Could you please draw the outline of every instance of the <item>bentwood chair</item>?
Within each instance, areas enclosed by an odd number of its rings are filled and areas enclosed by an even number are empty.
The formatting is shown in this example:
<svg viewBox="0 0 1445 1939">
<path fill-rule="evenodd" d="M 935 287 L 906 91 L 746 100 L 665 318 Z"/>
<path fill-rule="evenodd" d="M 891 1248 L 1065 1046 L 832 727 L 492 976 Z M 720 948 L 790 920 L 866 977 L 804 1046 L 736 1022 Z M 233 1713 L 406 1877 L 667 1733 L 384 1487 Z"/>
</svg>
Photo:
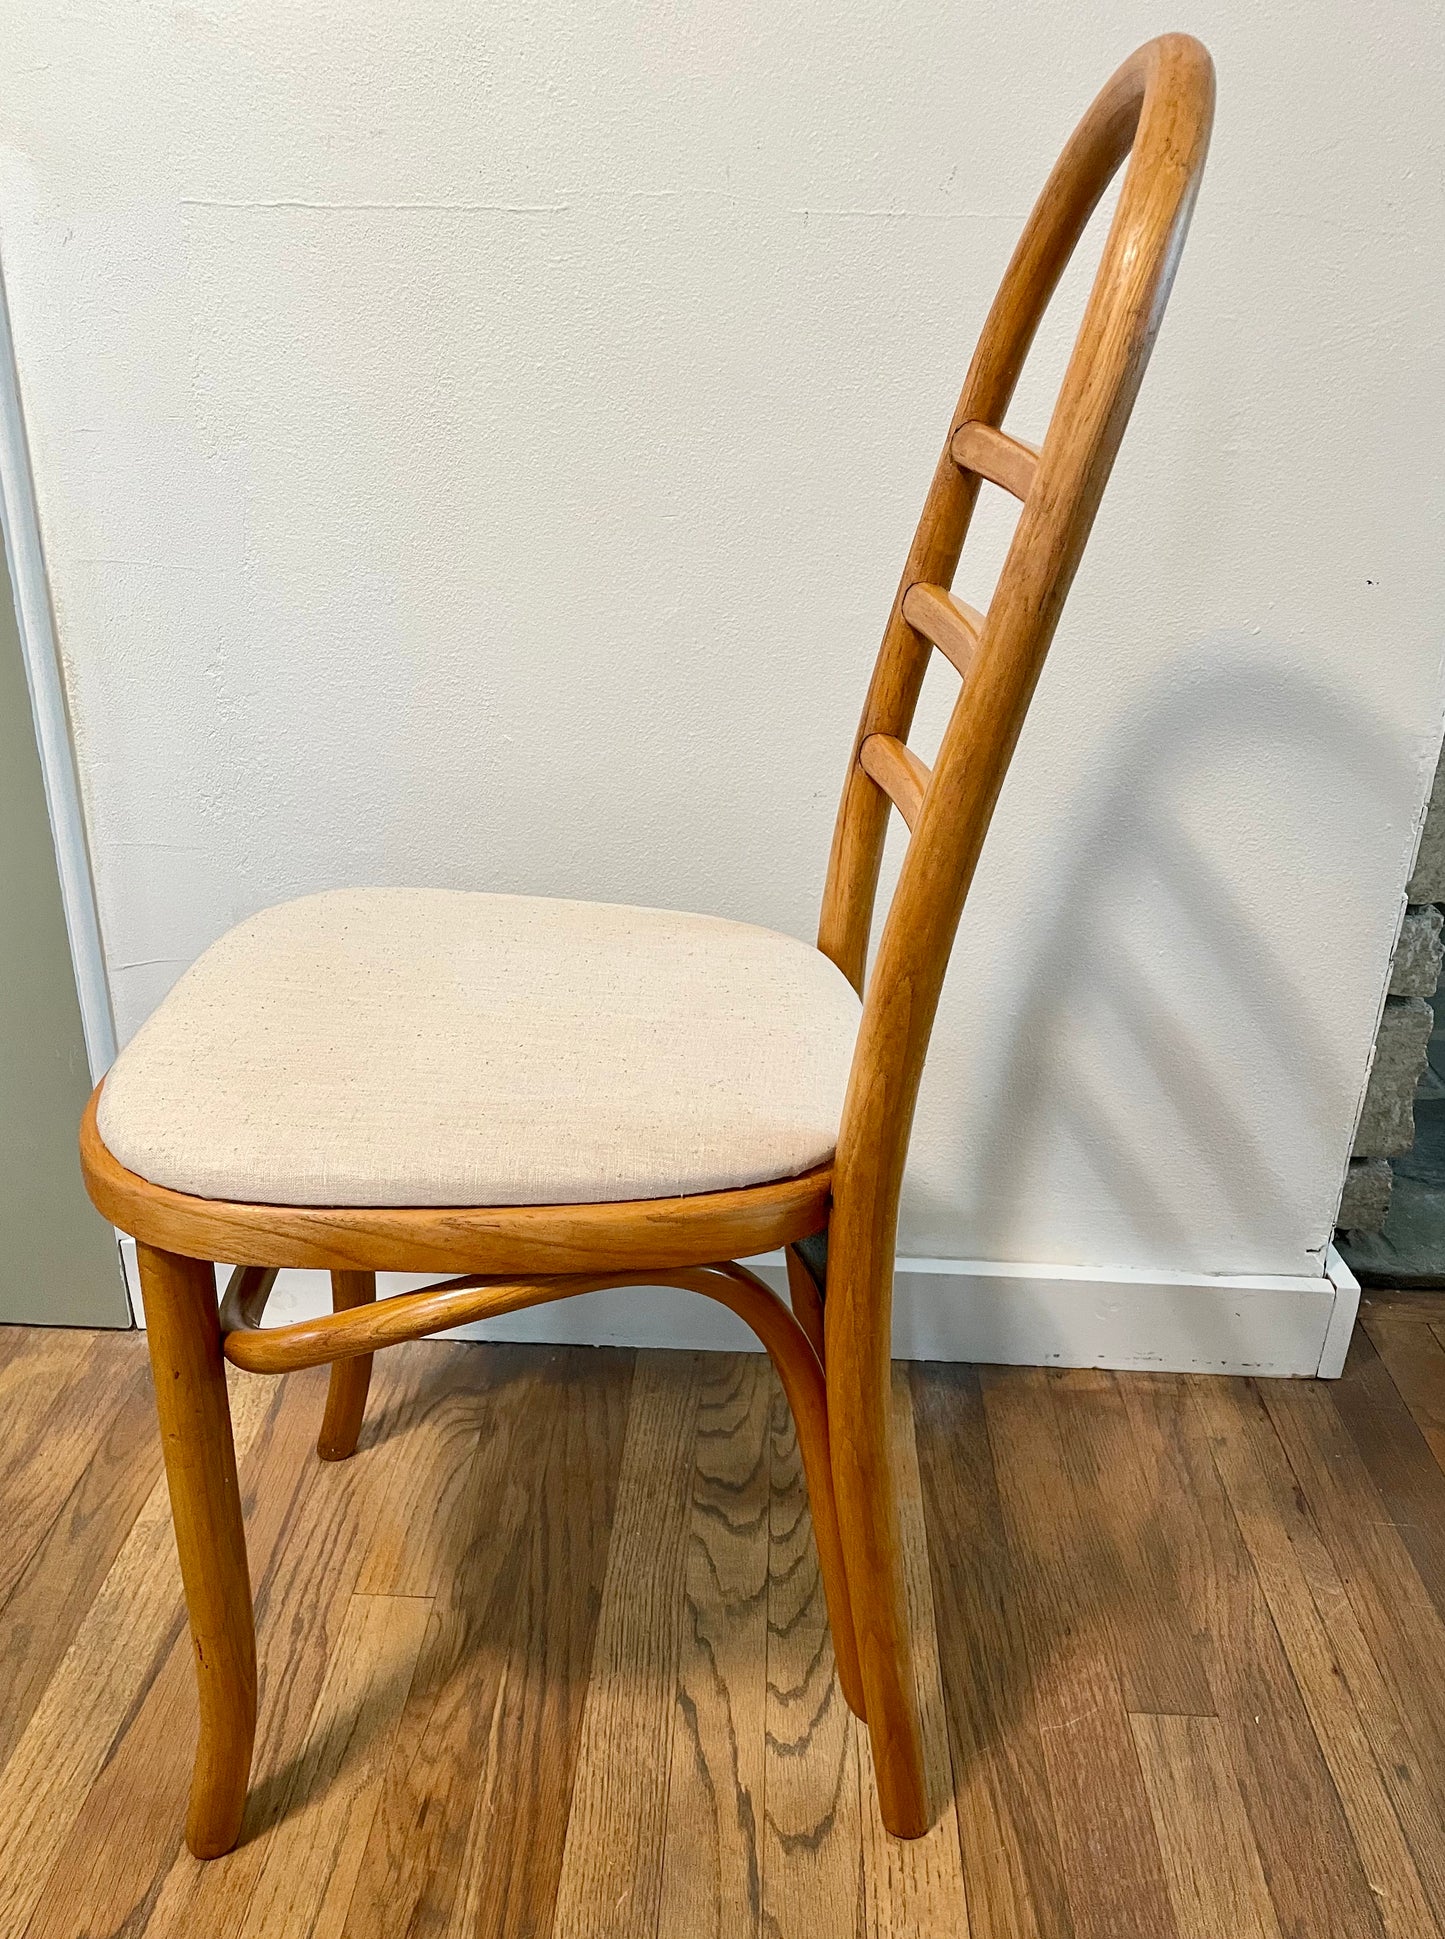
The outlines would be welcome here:
<svg viewBox="0 0 1445 1939">
<path fill-rule="evenodd" d="M 929 1823 L 896 1525 L 889 1410 L 891 1284 L 899 1191 L 920 1075 L 951 943 L 1002 781 L 1134 400 L 1169 292 L 1205 157 L 1214 102 L 1211 61 L 1198 41 L 1172 34 L 1141 47 L 1109 81 L 1067 144 L 1027 224 L 984 327 L 908 556 L 846 772 L 816 946 L 717 918 L 576 902 L 386 888 L 322 894 L 274 908 L 228 933 L 184 976 L 96 1089 L 81 1132 L 84 1170 L 96 1206 L 138 1241 L 149 1349 L 199 1687 L 200 1731 L 186 1835 L 200 1857 L 226 1852 L 241 1829 L 257 1709 L 253 1616 L 223 1360 L 261 1374 L 331 1363 L 321 1457 L 343 1459 L 356 1449 L 373 1351 L 457 1324 L 602 1287 L 656 1282 L 721 1301 L 751 1325 L 772 1357 L 796 1419 L 843 1694 L 871 1730 L 883 1818 L 895 1835 L 917 1836 Z M 1130 162 L 1067 372 L 1040 449 L 1001 427 L 1036 326 L 1091 213 L 1126 154 Z M 986 615 L 949 590 L 982 480 L 1021 501 L 1014 538 Z M 905 743 L 935 646 L 963 678 L 932 772 Z M 262 1307 L 281 1267 L 329 1269 L 333 1313 L 263 1330 Z M 869 975 L 865 965 L 889 808 L 898 809 L 911 835 Z M 736 1259 L 786 1247 L 791 1308 Z M 377 1271 L 452 1274 L 431 1288 L 377 1300 Z M 213 1261 L 239 1262 L 217 1307 Z"/>
</svg>

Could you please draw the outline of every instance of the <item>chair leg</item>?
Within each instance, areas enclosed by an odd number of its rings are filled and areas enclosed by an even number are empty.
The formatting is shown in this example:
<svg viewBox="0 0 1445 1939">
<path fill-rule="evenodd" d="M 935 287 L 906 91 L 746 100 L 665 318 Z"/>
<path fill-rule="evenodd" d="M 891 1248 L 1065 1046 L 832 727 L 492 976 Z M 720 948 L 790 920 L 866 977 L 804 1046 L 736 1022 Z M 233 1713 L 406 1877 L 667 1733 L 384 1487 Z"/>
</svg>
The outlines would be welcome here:
<svg viewBox="0 0 1445 1939">
<path fill-rule="evenodd" d="M 325 1461 L 340 1461 L 348 1458 L 355 1452 L 361 1428 L 370 1381 L 373 1356 L 366 1354 L 332 1363 L 325 1413 L 318 1441 L 318 1456 Z M 374 1271 L 337 1271 L 331 1272 L 333 1310 L 342 1311 L 376 1300 L 376 1280 Z"/>
<path fill-rule="evenodd" d="M 893 1470 L 891 1382 L 887 1301 L 850 1300 L 830 1278 L 830 1295 L 824 1310 L 828 1329 L 826 1373 L 831 1454 L 840 1533 L 848 1578 L 881 1811 L 885 1827 L 896 1836 L 912 1839 L 928 1830 L 931 1819 L 913 1666 L 911 1635 Z"/>
<path fill-rule="evenodd" d="M 790 1301 L 794 1313 L 821 1363 L 825 1360 L 824 1307 L 818 1284 L 808 1266 L 795 1247 L 789 1246 L 785 1253 Z"/>
<path fill-rule="evenodd" d="M 198 1858 L 211 1858 L 232 1849 L 241 1829 L 256 1723 L 256 1662 L 251 1594 L 213 1270 L 209 1264 L 142 1246 L 138 1250 L 150 1357 L 173 1520 L 196 1665 L 200 1722 L 186 1830 L 187 1845 Z"/>
</svg>

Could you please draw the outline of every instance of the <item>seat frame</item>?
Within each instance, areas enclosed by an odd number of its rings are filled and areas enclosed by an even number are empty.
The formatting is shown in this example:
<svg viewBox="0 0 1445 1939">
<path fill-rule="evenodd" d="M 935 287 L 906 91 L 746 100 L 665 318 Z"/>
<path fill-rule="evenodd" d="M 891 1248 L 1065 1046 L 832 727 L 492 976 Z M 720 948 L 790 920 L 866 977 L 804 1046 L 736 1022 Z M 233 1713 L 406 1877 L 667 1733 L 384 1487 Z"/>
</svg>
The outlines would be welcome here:
<svg viewBox="0 0 1445 1939">
<path fill-rule="evenodd" d="M 122 1167 L 99 1138 L 93 1096 L 81 1130 L 82 1167 L 94 1203 L 117 1227 L 136 1236 L 159 1419 L 198 1680 L 201 1724 L 185 1835 L 200 1858 L 227 1852 L 241 1833 L 256 1720 L 256 1664 L 251 1595 L 224 1364 L 260 1373 L 332 1364 L 320 1454 L 340 1460 L 356 1449 L 374 1351 L 465 1322 L 607 1286 L 660 1283 L 720 1301 L 749 1323 L 774 1361 L 797 1425 L 843 1695 L 870 1729 L 883 1821 L 895 1835 L 918 1836 L 930 1822 L 895 1501 L 889 1391 L 893 1263 L 900 1188 L 922 1068 L 949 953 L 989 820 L 1161 321 L 1206 155 L 1213 108 L 1213 66 L 1197 40 L 1170 34 L 1142 46 L 1110 79 L 1067 143 L 1025 227 L 983 329 L 898 588 L 851 755 L 829 865 L 817 944 L 863 995 L 862 1018 L 833 1165 L 743 1189 L 632 1203 L 399 1209 L 257 1205 L 202 1199 L 157 1186 Z M 1001 423 L 1045 307 L 1098 201 L 1127 154 L 1130 163 L 1062 386 L 1041 448 L 1004 433 Z M 949 591 L 981 483 L 988 480 L 1021 500 L 1015 533 L 988 612 L 979 614 Z M 932 771 L 905 744 L 934 647 L 963 677 Z M 266 1329 L 261 1315 L 278 1268 L 319 1267 L 332 1273 L 331 1315 Z M 888 814 L 897 806 L 911 834 L 870 973 L 865 975 Z M 736 1260 L 785 1247 L 791 1305 Z M 377 1271 L 442 1272 L 455 1277 L 418 1292 L 376 1299 Z M 213 1260 L 236 1266 L 218 1309 Z M 802 1242 L 827 1232 L 826 1276 Z"/>
</svg>

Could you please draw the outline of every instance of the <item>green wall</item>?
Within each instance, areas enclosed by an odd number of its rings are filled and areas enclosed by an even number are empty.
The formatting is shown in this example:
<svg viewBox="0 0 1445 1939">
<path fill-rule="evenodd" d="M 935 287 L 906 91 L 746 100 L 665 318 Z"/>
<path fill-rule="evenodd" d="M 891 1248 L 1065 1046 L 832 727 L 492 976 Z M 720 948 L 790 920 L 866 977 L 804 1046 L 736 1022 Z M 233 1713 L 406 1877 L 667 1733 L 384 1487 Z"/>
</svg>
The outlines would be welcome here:
<svg viewBox="0 0 1445 1939">
<path fill-rule="evenodd" d="M 79 1173 L 76 1140 L 79 1119 L 90 1087 L 79 1012 L 8 571 L 0 552 L 0 1322 L 126 1327 L 130 1322 L 113 1231 L 88 1204 Z"/>
</svg>

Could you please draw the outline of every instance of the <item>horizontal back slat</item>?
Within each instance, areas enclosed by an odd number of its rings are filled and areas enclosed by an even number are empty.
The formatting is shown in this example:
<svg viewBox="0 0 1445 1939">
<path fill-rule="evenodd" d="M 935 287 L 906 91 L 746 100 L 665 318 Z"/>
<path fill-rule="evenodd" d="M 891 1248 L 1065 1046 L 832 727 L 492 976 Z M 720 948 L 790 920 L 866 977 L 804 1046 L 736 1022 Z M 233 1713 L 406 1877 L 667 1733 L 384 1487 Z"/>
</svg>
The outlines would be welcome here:
<svg viewBox="0 0 1445 1939">
<path fill-rule="evenodd" d="M 860 765 L 898 808 L 910 830 L 916 825 L 931 776 L 931 770 L 903 742 L 893 736 L 875 734 L 865 740 L 860 751 Z"/>
<path fill-rule="evenodd" d="M 1027 498 L 1035 476 L 1039 455 L 1037 448 L 1006 433 L 997 427 L 980 421 L 968 421 L 954 432 L 950 447 L 953 459 L 960 469 L 972 472 L 1007 491 L 1021 501 Z"/>
<path fill-rule="evenodd" d="M 943 586 L 916 583 L 903 597 L 903 615 L 908 624 L 946 656 L 961 675 L 966 676 L 978 647 L 984 624 L 984 616 Z"/>
</svg>

